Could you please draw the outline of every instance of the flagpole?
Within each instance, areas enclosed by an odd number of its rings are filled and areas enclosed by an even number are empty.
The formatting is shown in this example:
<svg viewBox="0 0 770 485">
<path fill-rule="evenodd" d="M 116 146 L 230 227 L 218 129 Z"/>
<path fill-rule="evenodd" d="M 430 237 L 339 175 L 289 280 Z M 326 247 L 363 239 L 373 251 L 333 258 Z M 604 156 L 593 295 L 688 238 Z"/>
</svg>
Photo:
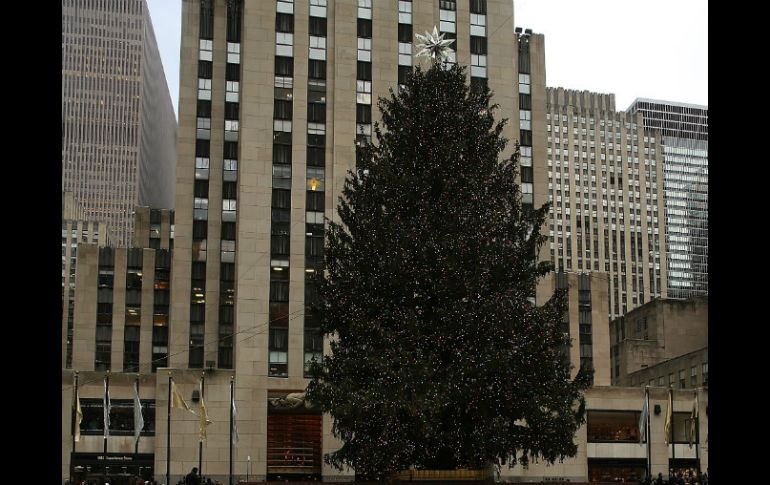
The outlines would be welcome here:
<svg viewBox="0 0 770 485">
<path fill-rule="evenodd" d="M 701 471 L 701 466 L 699 452 L 700 443 L 699 436 L 699 409 L 700 405 L 698 397 L 698 390 L 696 387 L 695 391 L 695 395 L 697 402 L 695 421 L 695 436 L 696 454 L 697 472 L 697 476 L 700 477 L 702 472 Z"/>
<path fill-rule="evenodd" d="M 138 445 L 140 437 L 140 434 L 135 440 L 135 448 L 134 452 L 135 456 L 135 461 L 137 461 L 137 459 L 136 455 L 138 455 Z M 138 373 L 136 379 L 135 384 L 136 388 L 136 392 L 137 398 L 139 395 L 139 377 Z M 134 426 L 136 430 L 136 428 L 137 424 L 135 421 Z"/>
<path fill-rule="evenodd" d="M 676 475 L 675 450 L 675 423 L 673 405 L 674 402 L 673 397 L 673 389 L 670 385 L 669 390 L 669 400 L 671 407 L 671 434 L 672 456 L 672 463 L 670 468 L 674 471 L 674 475 Z"/>
<path fill-rule="evenodd" d="M 74 371 L 74 389 L 75 391 L 73 397 L 72 430 L 72 452 L 70 458 L 70 483 L 74 485 L 74 463 L 73 459 L 76 449 L 75 432 L 75 428 L 77 425 L 77 412 L 78 384 L 78 371 Z"/>
<path fill-rule="evenodd" d="M 203 440 L 199 436 L 199 475 L 202 479 L 203 476 L 202 471 L 202 460 Z M 205 371 L 202 371 L 201 378 L 201 395 L 200 397 L 202 403 L 204 398 L 205 382 Z M 202 426 L 206 426 L 205 420 L 201 424 Z"/>
<path fill-rule="evenodd" d="M 105 484 L 107 481 L 107 440 L 109 433 L 109 408 L 104 410 L 107 419 L 105 420 L 104 425 L 103 451 L 104 461 L 104 478 Z M 108 369 L 105 378 L 105 388 L 104 403 L 109 406 L 108 398 L 109 394 L 109 371 Z"/>
<path fill-rule="evenodd" d="M 166 484 L 171 485 L 170 474 L 170 454 L 171 448 L 170 444 L 171 432 L 171 390 L 172 382 L 171 371 L 169 371 L 168 382 L 168 395 L 167 418 L 167 452 L 166 456 L 167 460 L 166 467 Z"/>
<path fill-rule="evenodd" d="M 234 385 L 233 381 L 234 377 L 232 375 L 230 378 L 230 395 L 231 399 L 230 412 L 230 427 L 229 464 L 229 479 L 228 481 L 229 485 L 233 485 L 232 477 L 233 471 L 233 414 L 234 392 Z"/>
<path fill-rule="evenodd" d="M 647 415 L 646 417 L 647 421 L 646 425 L 647 457 L 647 475 L 651 481 L 652 480 L 651 471 L 651 432 L 650 419 L 649 392 L 649 386 L 645 386 L 645 395 L 647 410 Z"/>
</svg>

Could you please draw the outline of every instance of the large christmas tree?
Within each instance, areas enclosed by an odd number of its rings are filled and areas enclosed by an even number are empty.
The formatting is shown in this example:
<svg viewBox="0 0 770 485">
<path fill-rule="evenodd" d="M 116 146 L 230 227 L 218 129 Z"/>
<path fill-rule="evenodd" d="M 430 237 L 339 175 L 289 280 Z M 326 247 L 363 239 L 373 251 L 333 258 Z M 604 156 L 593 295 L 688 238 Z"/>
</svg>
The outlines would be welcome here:
<svg viewBox="0 0 770 485">
<path fill-rule="evenodd" d="M 558 293 L 542 306 L 532 306 L 528 300 L 538 280 L 551 270 L 549 263 L 537 261 L 538 250 L 547 238 L 540 233 L 548 208 L 524 209 L 516 180 L 517 148 L 511 157 L 499 158 L 508 141 L 500 136 L 505 121 L 495 122 L 488 89 L 470 90 L 463 67 L 446 68 L 434 60 L 430 70 L 415 68 L 402 91 L 378 102 L 384 129 L 375 128 L 376 142 L 361 149 L 356 172 L 349 173 L 338 208 L 342 224 L 329 223 L 325 256 L 325 275 L 319 282 L 319 314 L 324 332 L 332 337 L 332 355 L 316 366 L 306 395 L 334 417 L 333 431 L 345 444 L 326 459 L 335 466 L 351 465 L 360 477 L 374 480 L 411 467 L 427 469 L 483 468 L 489 465 L 524 463 L 533 456 L 551 462 L 576 453 L 574 434 L 584 420 L 584 402 L 581 391 L 587 387 L 587 376 L 570 379 L 570 365 L 562 350 L 570 342 L 560 326 L 567 305 L 564 293 Z"/>
</svg>

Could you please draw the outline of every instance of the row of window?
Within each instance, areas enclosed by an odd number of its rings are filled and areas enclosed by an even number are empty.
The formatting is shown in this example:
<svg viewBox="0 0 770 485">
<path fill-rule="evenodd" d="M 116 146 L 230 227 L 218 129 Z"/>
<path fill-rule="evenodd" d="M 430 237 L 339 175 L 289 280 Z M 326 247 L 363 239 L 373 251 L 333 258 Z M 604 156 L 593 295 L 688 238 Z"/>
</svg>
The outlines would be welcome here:
<svg viewBox="0 0 770 485">
<path fill-rule="evenodd" d="M 141 316 L 141 297 L 143 273 L 142 248 L 127 250 L 126 292 L 125 297 L 123 367 L 123 372 L 139 372 L 139 351 Z M 104 371 L 111 369 L 113 300 L 114 268 L 114 249 L 109 247 L 99 249 L 97 304 L 95 370 Z M 156 344 L 161 345 L 160 338 L 156 336 L 155 327 L 168 325 L 168 316 L 170 276 L 170 253 L 166 250 L 156 250 L 153 310 L 153 356 L 152 369 L 153 373 L 159 366 L 165 366 L 167 362 L 162 361 L 167 355 L 167 333 L 163 344 L 166 348 L 156 351 Z"/>
<path fill-rule="evenodd" d="M 324 229 L 323 215 L 325 207 L 325 140 L 325 132 L 314 131 L 313 118 L 308 115 L 308 133 L 315 136 L 317 147 L 308 146 L 307 153 L 308 164 L 306 168 L 306 226 L 305 259 L 306 274 L 305 283 L 305 310 L 303 322 L 304 331 L 303 368 L 303 376 L 310 377 L 310 367 L 313 362 L 321 362 L 323 351 L 323 338 L 318 320 L 313 313 L 311 306 L 315 299 L 316 291 L 313 277 L 316 269 L 321 267 L 323 261 Z M 358 42 L 357 78 L 371 83 L 371 40 L 360 36 Z M 371 106 L 357 104 L 357 123 L 371 122 Z M 323 90 L 323 98 L 318 104 L 318 111 L 323 110 L 325 119 L 325 84 Z M 368 117 L 358 118 L 359 107 L 368 108 Z M 360 8 L 368 9 L 371 15 L 371 3 L 364 3 Z M 288 361 L 280 363 L 284 367 L 284 372 L 288 375 Z M 309 90 L 315 89 L 309 79 Z M 314 166 L 310 166 L 310 160 L 315 157 Z M 368 96 L 372 96 L 370 87 Z M 281 329 L 285 334 L 288 329 Z M 370 124 L 368 134 L 371 135 Z"/>
<path fill-rule="evenodd" d="M 531 77 L 528 64 L 529 52 L 529 45 L 525 38 L 518 38 L 519 64 L 518 88 L 519 92 L 519 129 L 521 146 L 519 159 L 522 202 L 528 208 L 533 208 L 534 200 L 534 183 L 532 162 L 531 89 Z"/>
<path fill-rule="evenodd" d="M 666 385 L 671 386 L 677 386 L 681 389 L 690 388 L 694 388 L 698 386 L 698 366 L 691 366 L 688 379 L 688 374 L 686 369 L 679 369 L 677 374 L 669 372 L 667 381 L 665 375 L 661 375 L 657 379 L 657 386 L 661 387 Z M 700 385 L 708 385 L 708 362 L 703 362 L 701 365 L 701 378 Z M 655 385 L 656 379 L 651 379 L 646 383 L 642 383 L 642 385 L 648 384 L 651 386 Z"/>
<path fill-rule="evenodd" d="M 110 405 L 109 428 L 111 436 L 130 436 L 134 434 L 134 400 L 110 399 Z M 104 427 L 104 408 L 102 399 L 79 399 L 82 413 L 82 420 L 80 424 L 80 431 L 82 435 L 103 435 Z M 142 429 L 141 436 L 155 436 L 155 400 L 141 400 L 144 427 Z"/>
<path fill-rule="evenodd" d="M 235 260 L 237 230 L 236 226 L 237 204 L 238 157 L 237 148 L 239 125 L 239 99 L 232 94 L 227 98 L 229 93 L 237 93 L 240 87 L 233 84 L 240 80 L 240 59 L 231 55 L 231 46 L 229 38 L 227 47 L 225 116 L 224 137 L 226 148 L 223 163 L 221 236 L 220 245 L 219 308 L 218 317 L 217 364 L 219 368 L 234 368 L 234 340 Z M 234 23 L 239 29 L 242 21 L 240 7 L 240 2 L 234 2 L 227 8 L 228 26 Z M 240 43 L 236 43 L 234 49 L 240 55 Z M 202 362 L 202 356 L 197 360 Z M 240 41 L 240 36 L 235 40 Z"/>
<path fill-rule="evenodd" d="M 639 431 L 640 411 L 610 411 L 588 410 L 587 415 L 587 442 L 592 443 L 622 442 L 633 443 L 640 443 Z M 672 431 L 672 443 L 681 444 L 690 442 L 691 418 L 690 413 L 676 412 L 673 415 Z M 698 438 L 697 434 L 692 440 L 698 444 Z"/>
<path fill-rule="evenodd" d="M 207 244 L 209 216 L 209 209 L 211 114 L 211 85 L 213 66 L 213 8 L 206 2 L 202 2 L 199 48 L 199 83 L 197 113 L 193 216 L 193 236 L 190 305 L 190 331 L 188 364 L 190 368 L 202 368 L 204 364 L 204 342 L 205 324 Z M 220 317 L 229 313 L 221 308 L 232 306 L 234 299 L 234 283 L 227 278 L 229 264 L 234 266 L 236 241 L 237 199 L 239 123 L 240 61 L 240 33 L 242 21 L 241 6 L 239 2 L 228 3 L 227 14 L 227 36 L 225 76 L 225 106 L 223 162 L 220 256 L 219 263 L 221 267 L 219 286 Z M 232 340 L 233 322 L 220 318 L 218 324 L 217 365 L 221 368 L 232 368 L 233 354 Z M 167 330 L 158 332 L 168 334 Z"/>
<path fill-rule="evenodd" d="M 614 126 L 618 128 L 624 126 L 626 130 L 631 130 L 636 131 L 638 126 L 635 122 L 621 121 L 621 113 L 619 112 L 615 114 L 616 119 Z M 560 116 L 557 110 L 553 115 L 550 111 L 546 113 L 546 120 L 550 122 L 553 118 L 554 123 L 558 123 Z M 561 114 L 561 123 L 566 125 L 568 121 L 568 114 Z M 588 121 L 591 126 L 595 125 L 595 118 L 592 116 L 588 116 Z M 579 117 L 581 125 L 586 125 L 586 116 L 583 115 Z M 572 115 L 572 121 L 574 125 L 578 123 L 578 115 Z M 612 119 L 607 119 L 606 126 L 611 128 L 613 127 L 613 123 Z M 600 126 L 605 126 L 605 119 L 600 117 L 599 122 Z M 649 139 L 654 140 L 654 137 Z"/>
<path fill-rule="evenodd" d="M 271 253 L 269 297 L 268 376 L 282 376 L 288 355 L 288 340 L 281 335 L 281 328 L 288 325 L 289 267 L 291 168 L 293 92 L 293 49 L 285 46 L 293 44 L 293 35 L 281 32 L 294 32 L 294 19 L 293 12 L 282 12 L 282 2 L 278 1 L 276 6 L 280 20 L 276 20 L 276 71 L 274 113 L 274 132 L 272 178 L 273 192 L 271 218 Z M 319 51 L 314 51 L 310 61 L 315 64 L 322 61 Z M 313 21 L 313 33 L 320 27 L 317 21 Z M 321 42 L 315 41 L 313 49 L 320 49 Z"/>
<path fill-rule="evenodd" d="M 357 48 L 356 103 L 356 145 L 360 146 L 371 141 L 372 125 L 372 75 L 371 53 L 372 47 L 372 21 L 371 0 L 358 0 L 357 31 Z M 399 1 L 399 71 L 404 65 L 411 66 L 411 2 Z"/>
<path fill-rule="evenodd" d="M 289 266 L 292 129 L 291 123 L 292 115 L 293 60 L 285 48 L 284 57 L 276 60 L 276 100 L 274 108 L 273 192 L 272 197 L 270 282 L 269 295 L 268 375 L 272 377 L 288 377 L 288 321 L 301 315 L 289 316 Z M 325 142 L 326 94 L 325 75 L 326 23 L 315 14 L 326 13 L 311 9 L 310 26 L 310 58 L 308 78 L 308 106 L 306 184 L 306 265 L 317 266 L 323 256 L 323 224 L 325 173 Z M 304 375 L 308 376 L 310 361 L 322 358 L 322 337 L 317 325 L 310 324 L 306 309 L 304 344 Z M 371 64 L 371 39 L 360 35 L 358 43 L 358 74 L 369 84 L 360 86 L 361 95 L 368 94 L 371 103 Z M 293 31 L 293 14 L 282 17 L 280 29 Z M 371 16 L 371 2 L 361 1 L 358 8 L 365 18 Z M 359 31 L 371 38 L 371 25 L 359 20 Z M 306 281 L 306 304 L 312 291 L 312 281 Z M 288 38 L 284 36 L 284 46 L 289 44 Z M 307 271 L 314 271 L 310 266 Z"/>
</svg>

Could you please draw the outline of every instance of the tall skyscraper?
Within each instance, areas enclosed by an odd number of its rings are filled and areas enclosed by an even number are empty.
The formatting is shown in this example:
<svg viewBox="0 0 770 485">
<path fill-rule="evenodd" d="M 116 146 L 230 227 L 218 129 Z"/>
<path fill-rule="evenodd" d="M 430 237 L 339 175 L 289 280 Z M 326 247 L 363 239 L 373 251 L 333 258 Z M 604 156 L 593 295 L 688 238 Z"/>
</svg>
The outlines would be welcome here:
<svg viewBox="0 0 770 485">
<path fill-rule="evenodd" d="M 659 132 L 644 132 L 640 115 L 616 111 L 614 95 L 552 88 L 548 88 L 547 125 L 547 170 L 549 198 L 552 202 L 550 228 L 550 256 L 558 270 L 580 272 L 606 272 L 609 276 L 609 309 L 612 318 L 624 315 L 627 311 L 656 297 L 666 297 L 666 259 L 663 230 L 662 153 Z"/>
<path fill-rule="evenodd" d="M 628 112 L 641 114 L 646 132 L 658 131 L 662 136 L 663 163 L 664 167 L 663 184 L 665 207 L 665 234 L 668 257 L 668 294 L 670 298 L 683 299 L 708 295 L 708 107 L 697 105 L 639 98 L 630 105 Z"/>
<path fill-rule="evenodd" d="M 176 121 L 147 6 L 146 0 L 62 0 L 62 191 L 72 192 L 76 203 L 82 206 L 85 220 L 106 222 L 112 233 L 112 240 L 121 245 L 130 245 L 133 227 L 132 211 L 138 204 L 172 209 L 174 201 Z"/>
</svg>

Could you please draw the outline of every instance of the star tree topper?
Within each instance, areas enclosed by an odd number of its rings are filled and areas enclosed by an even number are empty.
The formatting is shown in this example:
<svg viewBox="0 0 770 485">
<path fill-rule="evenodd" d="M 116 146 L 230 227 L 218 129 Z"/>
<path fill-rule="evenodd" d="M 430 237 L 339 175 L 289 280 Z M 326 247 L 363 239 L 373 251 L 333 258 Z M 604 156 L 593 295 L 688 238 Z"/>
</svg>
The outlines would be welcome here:
<svg viewBox="0 0 770 485">
<path fill-rule="evenodd" d="M 449 57 L 449 51 L 453 51 L 449 46 L 455 39 L 443 39 L 444 34 L 439 34 L 435 25 L 432 34 L 426 31 L 425 35 L 415 34 L 420 43 L 417 44 L 417 47 L 422 49 L 416 54 L 416 57 L 423 56 L 429 57 L 435 60 L 441 60 L 446 61 Z"/>
</svg>

